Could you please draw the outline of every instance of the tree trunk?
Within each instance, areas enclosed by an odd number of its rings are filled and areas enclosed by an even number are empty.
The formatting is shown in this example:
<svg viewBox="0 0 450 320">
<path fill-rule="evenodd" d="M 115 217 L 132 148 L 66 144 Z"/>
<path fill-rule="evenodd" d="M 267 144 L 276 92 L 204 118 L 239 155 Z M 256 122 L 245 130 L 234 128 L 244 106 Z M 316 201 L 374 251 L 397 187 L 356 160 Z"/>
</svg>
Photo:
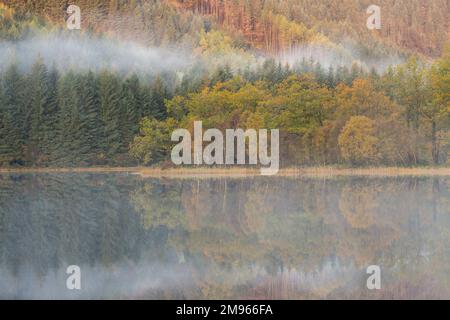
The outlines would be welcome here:
<svg viewBox="0 0 450 320">
<path fill-rule="evenodd" d="M 437 165 L 439 161 L 439 152 L 437 140 L 437 134 L 436 123 L 433 119 L 432 124 L 432 138 L 431 136 L 432 144 L 432 154 L 433 164 Z"/>
</svg>

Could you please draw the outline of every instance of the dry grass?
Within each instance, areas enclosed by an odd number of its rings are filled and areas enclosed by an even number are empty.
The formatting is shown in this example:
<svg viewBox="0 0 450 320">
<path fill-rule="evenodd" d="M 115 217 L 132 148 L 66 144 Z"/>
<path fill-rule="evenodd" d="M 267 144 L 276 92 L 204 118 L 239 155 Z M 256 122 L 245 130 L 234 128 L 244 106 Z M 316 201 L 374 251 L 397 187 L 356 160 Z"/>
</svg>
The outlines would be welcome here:
<svg viewBox="0 0 450 320">
<path fill-rule="evenodd" d="M 68 173 L 95 172 L 99 173 L 114 172 L 137 172 L 142 168 L 136 167 L 72 167 L 68 167 L 60 168 L 56 167 L 52 168 L 46 167 L 29 167 L 25 168 L 0 168 L 0 173 Z"/>
<path fill-rule="evenodd" d="M 162 168 L 158 167 L 82 167 L 78 168 L 0 168 L 0 173 L 78 173 L 85 172 L 96 173 L 123 172 L 135 174 L 145 177 L 189 178 L 212 178 L 217 177 L 238 178 L 260 176 L 261 174 L 259 168 L 242 168 L 194 167 Z M 411 168 L 389 167 L 363 168 L 347 168 L 325 167 L 310 167 L 308 168 L 287 168 L 281 169 L 275 177 L 279 176 L 286 177 L 313 177 L 322 178 L 344 176 L 390 177 L 401 176 L 450 176 L 450 167 L 434 168 Z"/>
<path fill-rule="evenodd" d="M 376 168 L 346 168 L 324 167 L 312 167 L 308 168 L 285 168 L 280 170 L 274 177 L 302 177 L 321 178 L 345 176 L 389 177 L 402 176 L 450 176 L 450 168 L 398 168 L 394 167 Z M 256 168 L 208 168 L 201 167 L 197 168 L 173 168 L 169 169 L 151 168 L 142 168 L 137 173 L 143 177 L 162 177 L 185 178 L 205 178 L 222 177 L 233 178 L 261 176 L 260 170 Z"/>
</svg>

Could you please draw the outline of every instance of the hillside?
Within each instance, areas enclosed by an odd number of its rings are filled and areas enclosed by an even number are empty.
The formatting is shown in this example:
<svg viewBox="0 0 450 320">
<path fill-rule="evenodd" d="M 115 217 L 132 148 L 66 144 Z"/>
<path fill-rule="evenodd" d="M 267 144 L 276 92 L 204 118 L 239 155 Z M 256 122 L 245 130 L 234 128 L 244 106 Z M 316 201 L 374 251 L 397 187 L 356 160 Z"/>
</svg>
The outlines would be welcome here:
<svg viewBox="0 0 450 320">
<path fill-rule="evenodd" d="M 65 1 L 48 1 L 7 1 L 9 5 L 0 4 L 0 166 L 103 166 L 170 165 L 171 133 L 177 128 L 192 129 L 194 121 L 202 120 L 205 128 L 275 128 L 280 130 L 280 162 L 283 167 L 329 165 L 380 166 L 448 165 L 450 158 L 449 122 L 450 84 L 450 49 L 444 49 L 448 36 L 447 1 L 382 1 L 382 30 L 368 30 L 365 24 L 367 1 L 244 1 L 78 1 L 81 11 L 81 31 L 66 29 Z"/>
<path fill-rule="evenodd" d="M 255 47 L 267 52 L 276 53 L 285 50 L 293 50 L 296 46 L 309 42 L 331 41 L 336 44 L 344 42 L 360 45 L 360 49 L 377 49 L 381 51 L 383 47 L 400 51 L 417 52 L 432 57 L 440 55 L 443 43 L 449 39 L 449 2 L 444 0 L 425 1 L 421 0 L 402 0 L 398 1 L 386 0 L 377 1 L 377 5 L 381 7 L 382 21 L 382 29 L 372 32 L 367 30 L 366 25 L 367 14 L 366 9 L 374 2 L 369 0 L 339 0 L 323 1 L 309 0 L 301 1 L 295 0 L 277 1 L 257 0 L 237 1 L 207 0 L 172 0 L 177 7 L 191 10 L 197 13 L 214 17 L 219 24 L 241 33 Z"/>
<path fill-rule="evenodd" d="M 380 0 L 376 3 L 381 7 L 382 29 L 370 31 L 366 27 L 366 8 L 372 4 L 372 0 L 332 0 L 328 1 L 306 0 L 301 1 L 295 0 L 276 1 L 272 0 L 155 0 L 151 1 L 135 0 L 81 0 L 76 3 L 82 10 L 83 28 L 104 32 L 128 39 L 139 41 L 147 45 L 166 45 L 175 44 L 194 48 L 199 42 L 198 34 L 201 29 L 215 28 L 227 31 L 237 43 L 243 42 L 248 46 L 260 52 L 272 55 L 295 55 L 297 50 L 311 44 L 347 51 L 356 58 L 361 60 L 380 57 L 386 55 L 418 53 L 426 57 L 433 58 L 440 56 L 444 45 L 449 39 L 449 2 L 445 0 Z M 63 0 L 38 1 L 20 0 L 6 0 L 5 3 L 20 10 L 35 13 L 57 23 L 63 23 L 67 1 Z"/>
</svg>

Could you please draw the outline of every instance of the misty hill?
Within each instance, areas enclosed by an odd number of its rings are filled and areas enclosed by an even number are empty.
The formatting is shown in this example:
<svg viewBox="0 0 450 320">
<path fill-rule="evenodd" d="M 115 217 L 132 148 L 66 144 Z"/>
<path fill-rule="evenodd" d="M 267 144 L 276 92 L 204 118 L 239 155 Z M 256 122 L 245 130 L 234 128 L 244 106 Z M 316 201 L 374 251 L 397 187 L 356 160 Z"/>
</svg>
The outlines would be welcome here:
<svg viewBox="0 0 450 320">
<path fill-rule="evenodd" d="M 282 166 L 327 165 L 447 165 L 450 160 L 450 93 L 450 49 L 442 50 L 448 38 L 447 3 L 443 1 L 379 1 L 382 11 L 382 29 L 369 31 L 366 26 L 368 1 L 244 1 L 76 1 L 81 9 L 81 30 L 67 30 L 66 1 L 6 1 L 10 6 L 0 3 L 0 166 L 27 166 L 156 165 L 168 162 L 172 145 L 169 134 L 176 128 L 192 128 L 193 121 L 202 119 L 205 128 L 276 128 L 280 130 L 280 156 Z"/>
<path fill-rule="evenodd" d="M 346 58 L 355 60 L 370 61 L 384 57 L 401 56 L 416 53 L 428 58 L 435 58 L 441 55 L 444 45 L 449 39 L 449 2 L 445 0 L 424 1 L 420 0 L 378 0 L 377 5 L 381 7 L 382 23 L 381 30 L 368 30 L 366 26 L 367 8 L 373 2 L 369 0 L 332 0 L 328 1 L 306 0 L 287 0 L 283 1 L 253 0 L 240 1 L 226 0 L 156 0 L 152 1 L 132 0 L 81 0 L 76 2 L 82 11 L 82 26 L 84 30 L 92 30 L 128 40 L 137 41 L 149 46 L 173 46 L 194 49 L 199 46 L 201 31 L 219 30 L 232 38 L 234 46 L 259 53 L 282 57 L 289 62 L 304 55 L 305 47 L 308 54 L 320 59 L 328 59 L 328 55 L 321 51 L 331 51 L 338 54 L 341 61 Z M 20 0 L 8 0 L 4 2 L 20 11 L 34 13 L 57 24 L 63 24 L 66 17 L 65 9 L 68 4 L 65 0 L 36 1 Z"/>
</svg>

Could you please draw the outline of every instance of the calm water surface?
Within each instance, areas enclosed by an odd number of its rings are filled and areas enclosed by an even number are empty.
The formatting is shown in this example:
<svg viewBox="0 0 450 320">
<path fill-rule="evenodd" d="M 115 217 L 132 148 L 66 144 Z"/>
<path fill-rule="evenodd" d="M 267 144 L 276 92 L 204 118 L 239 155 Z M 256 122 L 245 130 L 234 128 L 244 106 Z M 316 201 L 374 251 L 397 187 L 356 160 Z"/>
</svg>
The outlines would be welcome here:
<svg viewBox="0 0 450 320">
<path fill-rule="evenodd" d="M 346 177 L 327 179 L 311 179 L 262 177 L 239 179 L 147 179 L 123 173 L 93 174 L 59 174 L 0 174 L 0 298 L 59 298 L 188 299 L 192 298 L 209 299 L 229 298 L 242 299 L 297 299 L 450 298 L 450 178 L 416 177 L 381 178 Z M 77 264 L 81 269 L 81 290 L 67 290 L 66 285 L 66 267 Z M 379 265 L 382 273 L 381 290 L 368 290 L 366 268 L 370 265 Z"/>
</svg>

